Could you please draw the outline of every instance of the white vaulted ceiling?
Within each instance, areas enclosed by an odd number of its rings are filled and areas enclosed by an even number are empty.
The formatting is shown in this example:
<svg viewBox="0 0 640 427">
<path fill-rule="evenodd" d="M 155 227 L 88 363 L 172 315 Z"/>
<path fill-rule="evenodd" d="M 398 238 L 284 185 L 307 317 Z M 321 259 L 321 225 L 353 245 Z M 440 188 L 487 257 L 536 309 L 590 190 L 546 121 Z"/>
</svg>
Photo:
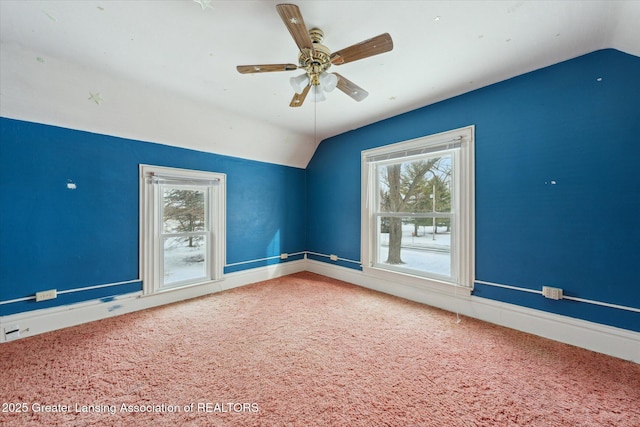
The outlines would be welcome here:
<svg viewBox="0 0 640 427">
<path fill-rule="evenodd" d="M 369 98 L 359 103 L 337 90 L 328 94 L 326 102 L 315 104 L 308 101 L 300 108 L 288 107 L 293 93 L 288 80 L 302 71 L 293 71 L 240 75 L 235 65 L 281 63 L 297 63 L 298 49 L 275 9 L 277 1 L 109 0 L 16 1 L 0 0 L 0 116 L 305 168 L 320 140 L 506 79 L 603 48 L 614 48 L 640 57 L 640 1 L 293 1 L 299 6 L 308 28 L 319 27 L 325 32 L 324 44 L 334 51 L 388 31 L 395 44 L 391 52 L 331 68 L 370 92 Z"/>
</svg>

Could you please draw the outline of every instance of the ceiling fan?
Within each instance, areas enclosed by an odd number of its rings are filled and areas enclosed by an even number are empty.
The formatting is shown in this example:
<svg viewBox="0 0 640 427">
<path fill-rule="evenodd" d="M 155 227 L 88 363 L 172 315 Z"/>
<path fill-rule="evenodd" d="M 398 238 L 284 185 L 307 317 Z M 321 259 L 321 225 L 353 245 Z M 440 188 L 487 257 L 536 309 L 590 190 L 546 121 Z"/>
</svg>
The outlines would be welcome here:
<svg viewBox="0 0 640 427">
<path fill-rule="evenodd" d="M 290 82 L 296 93 L 291 100 L 290 107 L 300 107 L 311 90 L 313 96 L 312 101 L 317 102 L 325 99 L 322 91 L 331 91 L 336 87 L 358 102 L 368 97 L 368 92 L 355 84 L 338 73 L 328 73 L 327 69 L 333 65 L 340 65 L 393 50 L 393 42 L 389 34 L 385 33 L 332 53 L 327 47 L 322 44 L 324 33 L 318 28 L 307 30 L 301 13 L 297 5 L 291 4 L 279 4 L 275 8 L 292 36 L 300 51 L 298 58 L 299 65 L 291 63 L 283 64 L 241 65 L 237 66 L 237 70 L 242 74 L 246 74 L 304 69 L 305 73 L 296 77 L 291 78 Z"/>
</svg>

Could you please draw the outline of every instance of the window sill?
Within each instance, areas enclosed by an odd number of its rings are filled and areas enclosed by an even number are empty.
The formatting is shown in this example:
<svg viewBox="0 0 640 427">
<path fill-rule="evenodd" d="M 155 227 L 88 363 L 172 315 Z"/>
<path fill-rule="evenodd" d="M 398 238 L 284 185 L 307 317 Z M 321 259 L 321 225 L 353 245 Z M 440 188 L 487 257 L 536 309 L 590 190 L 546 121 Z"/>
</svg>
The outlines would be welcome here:
<svg viewBox="0 0 640 427">
<path fill-rule="evenodd" d="M 139 297 L 148 297 L 158 295 L 166 294 L 175 292 L 195 289 L 202 288 L 210 286 L 218 285 L 224 278 L 209 280 L 202 282 L 179 286 L 161 289 L 149 292 L 143 291 L 143 294 Z"/>
<path fill-rule="evenodd" d="M 409 274 L 400 272 L 387 270 L 374 267 L 367 267 L 363 266 L 363 274 L 370 277 L 381 280 L 402 285 L 410 286 L 414 288 L 436 292 L 442 294 L 459 297 L 463 297 L 467 298 L 471 296 L 472 288 L 453 283 Z"/>
</svg>

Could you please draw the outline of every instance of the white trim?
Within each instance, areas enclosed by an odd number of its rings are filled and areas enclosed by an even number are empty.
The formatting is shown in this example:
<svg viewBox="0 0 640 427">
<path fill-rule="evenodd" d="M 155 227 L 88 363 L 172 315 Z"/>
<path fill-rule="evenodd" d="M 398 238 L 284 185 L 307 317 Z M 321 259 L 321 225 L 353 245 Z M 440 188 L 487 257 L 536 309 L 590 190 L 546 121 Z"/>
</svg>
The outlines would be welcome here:
<svg viewBox="0 0 640 427">
<path fill-rule="evenodd" d="M 367 288 L 447 310 L 452 312 L 554 340 L 637 363 L 640 363 L 640 333 L 632 331 L 511 304 L 478 297 L 460 292 L 459 294 L 443 293 L 395 281 L 383 280 L 370 276 L 360 271 L 313 260 L 307 260 L 307 270 L 319 274 L 341 280 Z"/>
<path fill-rule="evenodd" d="M 6 333 L 18 326 L 20 338 L 31 336 L 102 319 L 202 296 L 285 275 L 291 274 L 305 270 L 305 260 L 296 260 L 248 270 L 226 274 L 224 280 L 182 288 L 177 288 L 149 295 L 138 292 L 120 295 L 106 301 L 100 298 L 78 303 L 19 313 L 0 317 L 0 343 L 7 341 Z"/>
<path fill-rule="evenodd" d="M 632 307 L 626 306 L 610 303 L 587 299 L 576 297 L 564 295 L 563 294 L 562 299 L 570 300 L 585 303 L 623 310 L 640 313 L 640 309 Z M 542 295 L 544 293 L 540 290 L 537 290 L 519 287 L 510 285 L 506 285 L 497 283 L 478 280 L 475 280 L 475 283 L 496 287 L 538 294 Z"/>
<path fill-rule="evenodd" d="M 305 254 L 328 258 L 333 261 L 338 261 L 338 260 L 347 262 L 355 264 L 361 266 L 361 262 L 357 260 L 353 260 L 345 258 L 339 257 L 337 255 L 325 254 L 310 251 L 306 251 Z M 335 256 L 335 259 L 331 258 Z"/>
<path fill-rule="evenodd" d="M 563 299 L 590 304 L 602 306 L 612 308 L 640 313 L 640 309 L 632 307 L 615 304 L 603 302 L 587 299 L 563 295 L 562 298 Z"/>
<path fill-rule="evenodd" d="M 300 259 L 291 261 L 283 262 L 266 266 L 229 273 L 225 275 L 225 279 L 221 282 L 222 286 L 222 290 L 226 290 L 250 284 L 304 271 L 306 270 L 306 259 Z"/>
<path fill-rule="evenodd" d="M 392 162 L 396 163 L 406 158 L 413 158 L 425 152 L 432 153 L 436 149 L 443 152 L 455 149 L 451 154 L 454 162 L 453 195 L 457 212 L 453 217 L 453 234 L 451 243 L 456 255 L 452 256 L 451 277 L 444 280 L 437 279 L 435 275 L 416 275 L 412 281 L 422 280 L 427 287 L 435 283 L 441 284 L 448 283 L 453 289 L 462 286 L 472 289 L 475 275 L 475 209 L 474 161 L 475 125 L 465 127 L 362 151 L 361 156 L 361 256 L 363 271 L 370 276 L 379 276 L 380 280 L 393 277 L 382 273 L 399 274 L 399 280 L 405 280 L 401 275 L 400 268 L 394 269 L 376 265 L 376 250 L 378 234 L 377 225 L 377 210 L 370 205 L 377 199 L 378 185 L 374 176 L 376 166 Z M 393 160 L 386 160 L 389 156 Z"/>
<path fill-rule="evenodd" d="M 249 260 L 236 262 L 234 263 L 226 264 L 225 267 L 229 267 L 260 262 L 276 259 L 282 259 L 282 255 L 276 255 L 272 256 L 258 259 Z M 304 255 L 307 253 L 304 251 L 299 251 L 301 252 L 291 253 L 287 253 L 287 257 L 299 256 L 300 255 Z"/>
<path fill-rule="evenodd" d="M 385 269 L 381 269 L 374 267 L 363 267 L 362 273 L 371 280 L 381 286 L 385 286 L 390 283 L 397 285 L 410 287 L 425 291 L 435 292 L 447 295 L 467 296 L 471 295 L 472 288 L 464 286 L 456 285 L 446 281 L 440 281 L 436 279 L 416 276 L 400 271 L 393 271 Z"/>
<path fill-rule="evenodd" d="M 208 198 L 207 215 L 210 226 L 211 245 L 207 245 L 207 258 L 211 261 L 208 267 L 207 278 L 213 281 L 220 280 L 224 274 L 224 266 L 226 262 L 226 218 L 226 174 L 222 173 L 166 167 L 151 165 L 139 164 L 139 177 L 140 199 L 139 205 L 140 243 L 140 277 L 143 283 L 143 293 L 147 295 L 162 291 L 171 287 L 161 288 L 159 279 L 163 277 L 161 257 L 162 245 L 158 230 L 160 230 L 159 220 L 161 205 L 161 197 L 159 187 L 153 183 L 156 176 L 170 177 L 174 180 L 184 179 L 194 186 L 193 181 L 202 181 L 208 189 Z M 182 287 L 177 284 L 176 288 Z"/>
<path fill-rule="evenodd" d="M 121 281 L 123 282 L 112 283 L 97 285 L 88 286 L 84 287 L 65 290 L 60 290 L 56 291 L 57 295 L 63 295 L 63 294 L 79 292 L 90 290 L 103 288 L 117 286 L 139 282 L 142 280 L 139 279 L 133 279 L 135 280 Z M 4 301 L 0 301 L 0 305 L 31 300 L 35 300 L 37 296 L 33 296 L 25 297 L 9 300 Z"/>
<path fill-rule="evenodd" d="M 458 287 L 457 293 L 451 293 L 451 285 L 446 285 L 439 291 L 396 281 L 388 281 L 369 276 L 358 270 L 309 259 L 302 259 L 226 274 L 224 280 L 209 283 L 205 285 L 173 290 L 141 298 L 142 293 L 138 292 L 117 296 L 106 302 L 99 299 L 68 305 L 26 312 L 0 317 L 0 344 L 6 341 L 5 333 L 18 325 L 20 338 L 31 336 L 114 316 L 193 298 L 303 271 L 309 271 L 367 288 L 447 310 L 456 313 L 620 358 L 640 364 L 640 333 L 528 308 L 469 295 L 469 289 Z"/>
<path fill-rule="evenodd" d="M 510 285 L 507 285 L 490 282 L 479 280 L 475 280 L 475 283 L 477 283 L 491 286 L 498 287 L 506 289 L 515 290 L 531 293 L 539 294 L 542 295 L 542 291 L 537 290 L 518 287 Z"/>
</svg>

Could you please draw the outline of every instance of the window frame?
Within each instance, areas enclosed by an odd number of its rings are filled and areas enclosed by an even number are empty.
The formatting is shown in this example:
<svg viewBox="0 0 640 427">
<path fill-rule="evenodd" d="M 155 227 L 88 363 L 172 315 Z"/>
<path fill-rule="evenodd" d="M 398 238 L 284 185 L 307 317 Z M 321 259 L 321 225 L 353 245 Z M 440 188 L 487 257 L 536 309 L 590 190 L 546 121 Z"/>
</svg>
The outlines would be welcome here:
<svg viewBox="0 0 640 427">
<path fill-rule="evenodd" d="M 226 208 L 226 175 L 222 173 L 165 167 L 141 164 L 139 167 L 140 175 L 140 273 L 143 283 L 143 295 L 150 295 L 189 287 L 206 285 L 223 279 L 226 258 L 225 216 Z M 162 227 L 163 217 L 163 185 L 171 187 L 176 186 L 186 189 L 207 188 L 208 202 L 204 210 L 209 222 L 208 239 L 209 243 L 206 248 L 207 270 L 205 277 L 201 280 L 175 282 L 168 286 L 163 286 L 164 280 L 164 232 Z"/>
<path fill-rule="evenodd" d="M 475 216 L 474 149 L 474 125 L 361 151 L 361 256 L 363 272 L 367 275 L 386 280 L 398 280 L 409 284 L 447 292 L 463 289 L 472 290 L 475 276 Z M 380 211 L 372 206 L 378 198 L 379 184 L 375 167 L 430 156 L 439 153 L 452 153 L 454 165 L 452 181 L 452 228 L 451 245 L 456 251 L 452 252 L 451 267 L 451 278 L 433 274 L 429 275 L 417 274 L 415 270 L 403 269 L 396 266 L 384 266 L 377 262 L 378 226 Z"/>
</svg>

